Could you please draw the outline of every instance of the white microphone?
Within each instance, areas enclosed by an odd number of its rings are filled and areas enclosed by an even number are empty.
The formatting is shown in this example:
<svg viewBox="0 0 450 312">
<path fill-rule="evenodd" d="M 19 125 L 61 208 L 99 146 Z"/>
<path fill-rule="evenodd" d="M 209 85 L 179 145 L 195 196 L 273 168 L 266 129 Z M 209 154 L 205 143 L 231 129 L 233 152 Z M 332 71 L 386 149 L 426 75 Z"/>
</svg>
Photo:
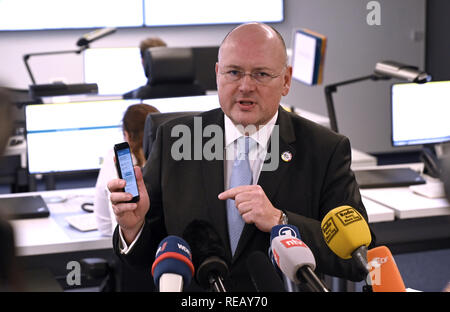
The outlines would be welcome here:
<svg viewBox="0 0 450 312">
<path fill-rule="evenodd" d="M 330 292 L 327 288 L 315 274 L 313 271 L 316 266 L 315 259 L 309 247 L 301 240 L 295 237 L 283 235 L 273 238 L 271 245 L 274 258 L 279 268 L 289 279 L 298 284 L 304 281 L 314 292 Z"/>
</svg>

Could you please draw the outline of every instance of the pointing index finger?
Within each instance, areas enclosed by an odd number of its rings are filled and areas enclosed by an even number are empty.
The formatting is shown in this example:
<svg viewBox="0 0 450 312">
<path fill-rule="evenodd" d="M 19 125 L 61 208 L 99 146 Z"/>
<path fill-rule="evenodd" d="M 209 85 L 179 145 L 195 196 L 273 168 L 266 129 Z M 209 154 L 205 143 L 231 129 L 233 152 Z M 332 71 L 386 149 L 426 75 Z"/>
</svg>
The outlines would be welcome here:
<svg viewBox="0 0 450 312">
<path fill-rule="evenodd" d="M 219 194 L 218 197 L 221 200 L 233 199 L 240 193 L 250 190 L 252 186 L 250 185 L 241 185 L 227 190 Z"/>
</svg>

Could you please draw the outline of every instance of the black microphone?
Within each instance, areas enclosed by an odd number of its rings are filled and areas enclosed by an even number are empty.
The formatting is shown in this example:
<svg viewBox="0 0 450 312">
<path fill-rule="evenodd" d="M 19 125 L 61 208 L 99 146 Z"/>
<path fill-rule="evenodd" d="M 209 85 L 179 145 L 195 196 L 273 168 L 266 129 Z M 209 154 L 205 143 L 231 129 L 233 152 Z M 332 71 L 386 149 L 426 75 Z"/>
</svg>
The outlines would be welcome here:
<svg viewBox="0 0 450 312">
<path fill-rule="evenodd" d="M 201 220 L 194 220 L 188 225 L 183 233 L 183 237 L 191 247 L 193 264 L 196 269 L 196 273 L 195 277 L 197 282 L 202 288 L 218 292 L 227 292 L 223 284 L 223 280 L 227 277 L 229 272 L 228 265 L 225 260 L 225 248 L 221 238 L 209 222 Z"/>
<path fill-rule="evenodd" d="M 77 46 L 81 47 L 89 45 L 92 42 L 116 32 L 117 28 L 113 27 L 107 27 L 105 28 L 98 29 L 94 31 L 93 31 L 82 36 L 77 42 Z"/>
<path fill-rule="evenodd" d="M 253 284 L 258 292 L 285 292 L 284 286 L 274 267 L 272 263 L 269 259 L 263 252 L 259 251 L 254 251 L 247 259 L 246 264 Z"/>
</svg>

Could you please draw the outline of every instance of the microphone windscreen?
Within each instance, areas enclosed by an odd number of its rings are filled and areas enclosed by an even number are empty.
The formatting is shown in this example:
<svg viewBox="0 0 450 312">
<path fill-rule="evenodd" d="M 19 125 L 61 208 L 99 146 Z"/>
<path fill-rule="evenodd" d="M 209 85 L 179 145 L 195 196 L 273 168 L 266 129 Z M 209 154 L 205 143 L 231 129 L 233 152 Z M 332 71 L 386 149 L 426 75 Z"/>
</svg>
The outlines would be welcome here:
<svg viewBox="0 0 450 312">
<path fill-rule="evenodd" d="M 211 275 L 219 276 L 222 278 L 227 278 L 229 271 L 229 265 L 226 260 L 224 245 L 219 235 L 209 222 L 202 220 L 193 220 L 186 228 L 183 233 L 183 238 L 188 242 L 191 247 L 194 265 L 197 269 L 196 280 L 201 287 L 208 289 L 210 285 L 210 279 Z"/>
<path fill-rule="evenodd" d="M 349 206 L 340 206 L 328 212 L 321 223 L 322 234 L 326 243 L 332 251 L 342 259 L 350 259 L 354 251 L 363 245 L 368 246 L 372 240 L 371 236 L 369 226 L 361 214 L 355 209 Z"/>
<path fill-rule="evenodd" d="M 389 249 L 385 246 L 380 246 L 375 248 L 368 250 L 367 257 L 370 268 L 370 274 L 372 289 L 375 292 L 406 292 L 403 280 L 393 257 Z"/>
<path fill-rule="evenodd" d="M 297 284 L 301 282 L 297 276 L 297 272 L 302 266 L 307 266 L 314 270 L 316 266 L 314 255 L 307 245 L 299 239 L 294 237 L 281 235 L 273 239 L 271 244 L 274 260 L 275 258 L 276 263 L 282 272 L 291 280 Z"/>
<path fill-rule="evenodd" d="M 210 223 L 206 221 L 200 220 L 193 220 L 185 229 L 182 236 L 189 244 L 191 248 L 193 258 L 193 265 L 197 268 L 208 258 L 213 256 L 218 258 L 225 259 L 225 248 L 223 243 L 220 237 L 216 231 Z"/>
<path fill-rule="evenodd" d="M 194 271 L 194 267 L 192 263 L 192 258 L 190 248 L 186 241 L 176 236 L 168 236 L 160 242 L 155 256 L 155 260 L 152 266 L 152 274 L 154 279 L 155 285 L 159 285 L 159 280 L 162 274 L 167 273 L 171 273 L 179 275 L 183 277 L 183 282 L 185 286 L 190 284 Z"/>
<path fill-rule="evenodd" d="M 295 237 L 300 239 L 300 236 L 298 228 L 294 225 L 291 225 L 288 224 L 284 225 L 276 225 L 271 229 L 270 244 L 271 244 L 273 239 L 278 236 L 283 235 Z M 271 246 L 270 245 L 268 252 L 268 256 L 272 263 L 277 273 L 281 276 L 282 273 L 275 260 Z"/>
<path fill-rule="evenodd" d="M 267 256 L 263 252 L 259 251 L 255 251 L 248 257 L 246 263 L 248 271 L 252 280 L 253 284 L 258 292 L 284 292 L 285 290 L 282 282 L 271 262 Z"/>
</svg>

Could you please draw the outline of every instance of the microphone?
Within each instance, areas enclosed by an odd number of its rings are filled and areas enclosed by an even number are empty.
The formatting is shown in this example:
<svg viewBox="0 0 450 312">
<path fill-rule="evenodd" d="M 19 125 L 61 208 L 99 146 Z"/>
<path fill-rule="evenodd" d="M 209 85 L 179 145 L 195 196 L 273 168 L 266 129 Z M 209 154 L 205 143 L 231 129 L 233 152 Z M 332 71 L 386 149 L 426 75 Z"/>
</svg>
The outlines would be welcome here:
<svg viewBox="0 0 450 312">
<path fill-rule="evenodd" d="M 367 274 L 369 273 L 367 261 L 367 248 L 372 240 L 369 227 L 367 223 L 361 214 L 357 210 L 350 206 L 340 206 L 328 212 L 321 223 L 322 234 L 327 245 L 336 255 L 343 259 L 347 259 L 354 258 L 358 264 Z"/>
<path fill-rule="evenodd" d="M 370 273 L 370 279 L 373 292 L 406 292 L 404 283 L 394 259 L 389 249 L 385 246 L 379 246 L 368 251 L 367 255 L 368 263 L 371 268 Z"/>
<path fill-rule="evenodd" d="M 271 246 L 276 263 L 281 270 L 289 279 L 298 284 L 302 282 L 307 284 L 313 292 L 330 292 L 327 288 L 315 274 L 313 271 L 315 269 L 316 265 L 314 257 L 308 246 L 298 238 L 286 235 L 276 236 L 272 241 Z"/>
<path fill-rule="evenodd" d="M 284 286 L 272 263 L 269 259 L 263 252 L 259 251 L 254 251 L 247 259 L 246 264 L 253 284 L 258 292 L 284 292 L 285 290 Z"/>
<path fill-rule="evenodd" d="M 95 30 L 84 35 L 78 40 L 76 44 L 80 47 L 87 46 L 91 43 L 99 39 L 109 35 L 115 32 L 116 32 L 117 28 L 113 27 L 105 27 L 107 28 L 103 28 Z"/>
<path fill-rule="evenodd" d="M 171 235 L 162 240 L 159 245 L 155 256 L 155 260 L 152 266 L 152 274 L 154 279 L 155 285 L 159 285 L 159 292 L 181 292 L 184 286 L 188 286 L 189 285 L 194 274 L 194 267 L 192 263 L 192 258 L 190 248 L 186 241 L 185 241 L 179 237 Z"/>
<path fill-rule="evenodd" d="M 389 77 L 401 79 L 411 82 L 421 83 L 425 83 L 431 80 L 431 76 L 425 72 L 421 71 L 416 67 L 399 63 L 394 61 L 383 61 L 376 63 L 374 74 L 385 76 Z"/>
<path fill-rule="evenodd" d="M 277 225 L 272 228 L 271 232 L 270 241 L 270 245 L 268 249 L 268 256 L 272 263 L 277 273 L 281 277 L 286 291 L 291 292 L 299 292 L 298 286 L 292 281 L 288 278 L 286 276 L 280 269 L 276 263 L 275 259 L 274 259 L 272 250 L 271 245 L 273 238 L 274 238 L 280 235 L 287 235 L 295 237 L 300 237 L 299 231 L 297 227 L 293 225 Z"/>
<path fill-rule="evenodd" d="M 226 292 L 223 282 L 228 275 L 229 272 L 228 265 L 225 260 L 225 249 L 221 239 L 217 232 L 209 222 L 201 220 L 193 220 L 186 228 L 183 233 L 183 238 L 189 243 L 192 248 L 193 262 L 197 270 L 195 277 L 199 285 L 205 289 L 212 290 L 215 292 Z"/>
</svg>

